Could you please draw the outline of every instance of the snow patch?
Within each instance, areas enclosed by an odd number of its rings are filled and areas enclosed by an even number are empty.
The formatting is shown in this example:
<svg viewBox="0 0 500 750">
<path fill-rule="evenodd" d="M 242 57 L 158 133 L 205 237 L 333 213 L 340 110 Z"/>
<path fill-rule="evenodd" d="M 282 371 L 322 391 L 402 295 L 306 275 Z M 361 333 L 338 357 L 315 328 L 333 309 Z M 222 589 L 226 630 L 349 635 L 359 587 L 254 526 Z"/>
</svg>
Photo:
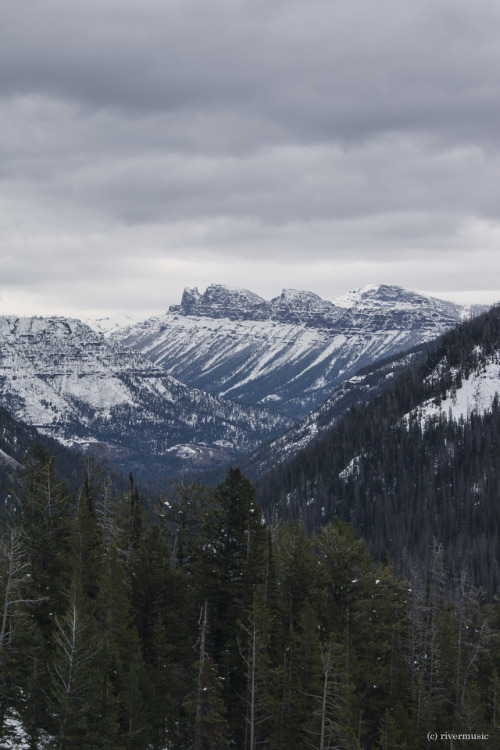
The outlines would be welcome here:
<svg viewBox="0 0 500 750">
<path fill-rule="evenodd" d="M 461 387 L 447 392 L 446 398 L 439 400 L 433 399 L 426 402 L 410 413 L 406 414 L 404 418 L 407 422 L 411 419 L 417 418 L 423 427 L 427 420 L 438 418 L 444 415 L 456 421 L 462 419 L 467 420 L 472 413 L 482 414 L 491 410 L 493 402 L 500 392 L 500 364 L 491 361 L 479 370 L 473 373 L 466 379 L 462 381 Z"/>
</svg>

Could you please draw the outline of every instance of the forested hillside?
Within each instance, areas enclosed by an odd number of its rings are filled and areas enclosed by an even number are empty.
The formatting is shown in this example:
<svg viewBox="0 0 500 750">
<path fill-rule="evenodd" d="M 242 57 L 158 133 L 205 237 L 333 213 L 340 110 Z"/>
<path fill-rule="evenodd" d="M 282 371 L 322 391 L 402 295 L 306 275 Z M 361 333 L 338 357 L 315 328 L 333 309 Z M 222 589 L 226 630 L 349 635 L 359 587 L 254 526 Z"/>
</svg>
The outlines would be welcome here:
<svg viewBox="0 0 500 750">
<path fill-rule="evenodd" d="M 80 483 L 84 459 L 81 453 L 69 449 L 54 439 L 40 433 L 37 429 L 14 418 L 4 407 L 0 406 L 0 497 L 3 501 L 7 494 L 12 483 L 13 475 L 17 470 L 25 454 L 37 444 L 54 457 L 56 471 L 63 477 L 71 489 L 76 489 Z"/>
<path fill-rule="evenodd" d="M 445 584 L 442 547 L 434 544 L 429 575 L 407 582 L 397 576 L 388 562 L 375 564 L 350 526 L 335 519 L 309 538 L 300 522 L 263 526 L 251 483 L 236 469 L 230 469 L 214 491 L 197 484 L 171 484 L 147 516 L 132 477 L 126 494 L 115 493 L 107 464 L 89 458 L 78 494 L 69 494 L 54 472 L 53 460 L 38 450 L 25 459 L 1 534 L 0 563 L 0 747 L 73 750 L 186 750 L 190 749 L 289 750 L 340 748 L 347 750 L 413 750 L 450 746 L 447 740 L 432 741 L 431 733 L 464 733 L 482 738 L 467 747 L 497 748 L 499 715 L 500 617 L 498 605 L 487 604 L 464 570 L 452 601 Z"/>
<path fill-rule="evenodd" d="M 300 518 L 311 534 L 336 515 L 352 524 L 358 533 L 366 539 L 370 551 L 378 560 L 387 556 L 408 576 L 425 561 L 430 566 L 429 551 L 435 538 L 444 546 L 446 571 L 450 581 L 457 581 L 464 566 L 470 572 L 475 583 L 484 587 L 490 597 L 500 593 L 500 519 L 498 502 L 500 486 L 500 407 L 497 393 L 500 387 L 500 308 L 496 307 L 486 314 L 471 320 L 443 336 L 422 365 L 409 368 L 382 394 L 368 403 L 354 406 L 344 418 L 290 461 L 281 463 L 259 483 L 258 496 L 268 516 L 284 519 Z"/>
<path fill-rule="evenodd" d="M 373 365 L 359 369 L 353 377 L 345 379 L 322 404 L 304 419 L 271 441 L 264 443 L 248 456 L 242 459 L 241 465 L 248 476 L 254 479 L 268 472 L 278 464 L 289 460 L 308 444 L 330 429 L 353 405 L 366 402 L 377 394 L 389 387 L 396 375 L 410 366 L 416 366 L 425 359 L 434 342 L 429 342 L 392 357 L 379 360 Z"/>
</svg>

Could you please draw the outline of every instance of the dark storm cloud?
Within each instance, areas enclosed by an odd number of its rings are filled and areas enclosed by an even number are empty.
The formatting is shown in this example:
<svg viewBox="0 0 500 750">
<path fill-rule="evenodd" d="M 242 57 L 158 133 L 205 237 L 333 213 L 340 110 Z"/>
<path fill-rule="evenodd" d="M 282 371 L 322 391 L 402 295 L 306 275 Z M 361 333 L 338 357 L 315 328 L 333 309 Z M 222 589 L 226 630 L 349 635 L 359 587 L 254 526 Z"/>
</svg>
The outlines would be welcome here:
<svg viewBox="0 0 500 750">
<path fill-rule="evenodd" d="M 467 140 L 485 137 L 497 138 L 495 120 L 499 112 L 498 70 L 500 59 L 498 40 L 500 9 L 494 1 L 428 0 L 421 2 L 372 0 L 289 0 L 285 2 L 221 0 L 85 2 L 22 0 L 6 9 L 0 61 L 0 90 L 4 95 L 35 94 L 76 101 L 94 109 L 118 108 L 139 116 L 154 112 L 195 114 L 200 111 L 236 112 L 256 116 L 274 132 L 298 141 L 364 138 L 391 130 L 426 130 Z M 204 132 L 196 131 L 194 139 L 203 142 Z"/>
<path fill-rule="evenodd" d="M 308 266 L 332 260 L 370 264 L 432 256 L 445 264 L 454 253 L 463 277 L 471 252 L 494 253 L 500 209 L 499 153 L 500 87 L 500 6 L 493 0 L 241 0 L 19 0 L 2 7 L 0 57 L 0 248 L 3 255 L 18 257 L 5 269 L 4 284 L 33 278 L 42 290 L 50 266 L 38 267 L 36 258 L 49 253 L 55 276 L 61 278 L 78 268 L 78 283 L 88 283 L 100 262 L 108 269 L 119 260 L 126 276 L 168 257 L 174 277 L 188 258 L 208 277 L 208 267 L 252 256 L 260 262 L 283 258 L 299 262 L 307 251 Z M 500 286 L 497 261 L 491 261 L 489 279 Z"/>
</svg>

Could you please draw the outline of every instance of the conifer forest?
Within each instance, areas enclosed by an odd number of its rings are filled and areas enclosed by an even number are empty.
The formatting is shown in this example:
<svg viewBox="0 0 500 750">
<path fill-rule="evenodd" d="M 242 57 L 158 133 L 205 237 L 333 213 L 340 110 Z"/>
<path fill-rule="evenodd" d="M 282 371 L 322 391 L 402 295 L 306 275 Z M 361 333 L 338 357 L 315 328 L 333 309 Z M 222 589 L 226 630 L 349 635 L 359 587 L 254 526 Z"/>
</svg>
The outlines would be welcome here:
<svg viewBox="0 0 500 750">
<path fill-rule="evenodd" d="M 497 601 L 475 586 L 465 567 L 451 589 L 442 545 L 435 541 L 429 552 L 429 566 L 409 581 L 397 575 L 388 559 L 376 563 L 352 527 L 336 518 L 308 536 L 301 520 L 264 524 L 252 485 L 238 468 L 231 468 L 214 490 L 187 480 L 166 486 L 164 494 L 146 509 L 131 475 L 127 492 L 116 493 L 108 464 L 90 456 L 78 491 L 70 494 L 54 471 L 54 460 L 39 448 L 28 454 L 3 514 L 1 548 L 0 704 L 1 747 L 52 748 L 60 750 L 159 750 L 288 749 L 410 750 L 454 746 L 440 735 L 469 733 L 468 747 L 497 748 L 500 717 L 500 613 Z"/>
</svg>

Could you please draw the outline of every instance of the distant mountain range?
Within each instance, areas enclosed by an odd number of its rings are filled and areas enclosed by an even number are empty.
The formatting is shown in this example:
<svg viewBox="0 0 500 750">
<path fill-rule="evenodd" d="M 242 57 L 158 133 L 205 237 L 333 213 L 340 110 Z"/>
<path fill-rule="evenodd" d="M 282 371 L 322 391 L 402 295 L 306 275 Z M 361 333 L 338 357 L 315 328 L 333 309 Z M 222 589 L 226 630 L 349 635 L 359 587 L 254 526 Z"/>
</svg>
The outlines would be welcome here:
<svg viewBox="0 0 500 750">
<path fill-rule="evenodd" d="M 433 339 L 471 314 L 471 309 L 455 303 L 440 300 L 393 286 L 371 286 L 348 294 L 333 302 L 324 300 L 311 292 L 284 290 L 279 297 L 268 302 L 250 291 L 213 284 L 201 295 L 196 288 L 185 290 L 180 305 L 171 306 L 168 312 L 137 324 L 115 328 L 110 334 L 112 340 L 133 348 L 183 382 L 218 396 L 247 404 L 261 404 L 294 419 L 302 418 L 326 399 L 338 385 L 355 374 L 361 367 Z"/>
<path fill-rule="evenodd" d="M 134 325 L 125 315 L 120 322 L 93 321 L 93 328 L 77 319 L 0 317 L 0 403 L 12 416 L 67 445 L 85 451 L 98 444 L 120 469 L 139 471 L 149 476 L 199 470 L 237 461 L 284 432 L 328 398 L 322 410 L 296 429 L 296 446 L 342 412 L 369 380 L 353 381 L 356 371 L 430 340 L 459 323 L 471 310 L 392 286 L 366 287 L 331 303 L 310 292 L 287 290 L 269 302 L 249 291 L 214 285 L 201 294 L 195 289 L 185 291 L 180 305 L 172 306 L 167 313 Z M 288 437 L 266 452 L 266 461 L 279 461 L 290 448 Z"/>
<path fill-rule="evenodd" d="M 282 430 L 288 424 L 282 417 L 263 408 L 232 403 L 183 384 L 136 352 L 114 341 L 109 341 L 80 321 L 63 318 L 26 318 L 0 317 L 0 403 L 15 417 L 68 445 L 85 450 L 98 443 L 119 467 L 169 472 L 226 462 L 254 448 L 264 439 Z"/>
</svg>

